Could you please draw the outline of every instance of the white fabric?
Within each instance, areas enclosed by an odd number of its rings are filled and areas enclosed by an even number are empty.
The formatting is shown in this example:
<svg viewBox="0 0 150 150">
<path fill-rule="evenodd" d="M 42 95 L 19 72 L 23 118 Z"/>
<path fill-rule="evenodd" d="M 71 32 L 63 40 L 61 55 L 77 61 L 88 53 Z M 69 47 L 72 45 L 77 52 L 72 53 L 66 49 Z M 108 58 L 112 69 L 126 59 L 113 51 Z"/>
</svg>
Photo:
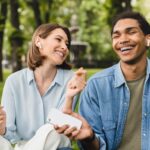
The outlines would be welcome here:
<svg viewBox="0 0 150 150">
<path fill-rule="evenodd" d="M 34 137 L 30 140 L 26 142 L 27 141 L 21 141 L 17 143 L 14 149 L 15 150 L 56 150 L 57 148 L 66 147 L 71 147 L 71 145 L 70 141 L 66 136 L 58 134 L 54 129 L 52 125 L 48 124 L 45 124 L 37 131 Z M 2 137 L 0 139 L 0 150 L 13 150 L 13 149 L 8 141 Z"/>
<path fill-rule="evenodd" d="M 0 150 L 13 150 L 12 146 L 11 145 L 6 139 L 1 136 L 0 137 Z"/>
</svg>

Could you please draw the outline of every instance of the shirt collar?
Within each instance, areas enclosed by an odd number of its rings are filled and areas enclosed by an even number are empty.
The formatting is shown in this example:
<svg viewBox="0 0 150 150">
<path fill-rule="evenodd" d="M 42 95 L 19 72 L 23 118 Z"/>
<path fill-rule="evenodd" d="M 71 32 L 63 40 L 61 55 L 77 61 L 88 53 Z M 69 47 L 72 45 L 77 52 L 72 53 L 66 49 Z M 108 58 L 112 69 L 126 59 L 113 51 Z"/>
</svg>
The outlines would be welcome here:
<svg viewBox="0 0 150 150">
<path fill-rule="evenodd" d="M 55 77 L 52 83 L 53 84 L 58 83 L 56 84 L 63 85 L 63 74 L 64 76 L 63 71 L 62 69 L 57 69 L 57 72 Z M 27 79 L 29 85 L 34 79 L 34 75 L 33 70 L 32 70 L 28 68 L 27 71 Z"/>
<path fill-rule="evenodd" d="M 116 65 L 115 66 L 115 87 L 119 87 L 120 86 L 124 83 L 126 82 L 123 74 L 121 69 L 120 62 Z"/>
<path fill-rule="evenodd" d="M 34 78 L 33 70 L 32 70 L 28 68 L 27 71 L 27 80 L 29 85 L 31 82 L 32 80 L 33 82 Z"/>
<path fill-rule="evenodd" d="M 123 74 L 121 69 L 120 62 L 116 65 L 115 66 L 115 87 L 118 87 L 125 83 L 126 83 L 126 81 Z M 146 80 L 149 76 L 150 72 L 150 61 L 148 58 L 147 60 L 147 67 L 146 76 Z"/>
</svg>

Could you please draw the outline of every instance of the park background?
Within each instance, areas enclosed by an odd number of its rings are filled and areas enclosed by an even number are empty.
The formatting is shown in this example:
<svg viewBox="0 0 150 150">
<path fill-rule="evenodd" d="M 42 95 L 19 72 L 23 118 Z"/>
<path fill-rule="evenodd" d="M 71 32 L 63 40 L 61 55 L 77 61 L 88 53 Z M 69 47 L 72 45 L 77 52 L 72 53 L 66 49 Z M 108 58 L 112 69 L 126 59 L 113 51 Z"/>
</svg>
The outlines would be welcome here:
<svg viewBox="0 0 150 150">
<path fill-rule="evenodd" d="M 150 4 L 149 0 L 0 0 L 0 97 L 1 97 L 3 86 L 8 75 L 16 71 L 26 67 L 26 58 L 27 52 L 31 42 L 31 38 L 34 31 L 40 24 L 45 23 L 58 23 L 66 26 L 70 29 L 72 36 L 72 41 L 70 53 L 68 60 L 72 65 L 74 70 L 82 66 L 87 69 L 88 74 L 88 78 L 95 73 L 99 71 L 104 68 L 108 67 L 116 63 L 118 59 L 114 53 L 111 46 L 111 34 L 110 36 L 111 23 L 114 16 L 126 10 L 131 11 L 137 11 L 143 14 L 150 23 Z M 73 142 L 73 150 L 79 150 L 75 142 Z M 150 52 L 147 50 L 148 56 L 150 56 Z"/>
</svg>

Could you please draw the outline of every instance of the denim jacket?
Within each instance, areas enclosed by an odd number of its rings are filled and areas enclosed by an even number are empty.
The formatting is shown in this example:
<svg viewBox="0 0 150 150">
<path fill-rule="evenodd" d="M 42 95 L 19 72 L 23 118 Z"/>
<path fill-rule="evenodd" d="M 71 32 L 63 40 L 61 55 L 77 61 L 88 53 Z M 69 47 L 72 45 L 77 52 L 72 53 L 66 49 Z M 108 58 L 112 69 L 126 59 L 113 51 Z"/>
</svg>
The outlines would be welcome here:
<svg viewBox="0 0 150 150">
<path fill-rule="evenodd" d="M 130 93 L 128 88 L 124 77 L 120 67 L 120 63 L 115 65 L 96 74 L 89 80 L 86 87 L 82 93 L 80 99 L 80 106 L 79 111 L 81 115 L 85 118 L 92 127 L 96 135 L 100 142 L 100 150 L 116 150 L 118 146 L 121 141 L 122 137 L 129 106 L 130 100 Z M 141 137 L 141 150 L 150 150 L 150 76 L 149 78 L 150 70 L 150 60 L 147 58 L 147 66 L 146 77 L 144 85 L 142 101 L 142 116 Z M 84 149 L 81 141 L 80 143 Z"/>
</svg>

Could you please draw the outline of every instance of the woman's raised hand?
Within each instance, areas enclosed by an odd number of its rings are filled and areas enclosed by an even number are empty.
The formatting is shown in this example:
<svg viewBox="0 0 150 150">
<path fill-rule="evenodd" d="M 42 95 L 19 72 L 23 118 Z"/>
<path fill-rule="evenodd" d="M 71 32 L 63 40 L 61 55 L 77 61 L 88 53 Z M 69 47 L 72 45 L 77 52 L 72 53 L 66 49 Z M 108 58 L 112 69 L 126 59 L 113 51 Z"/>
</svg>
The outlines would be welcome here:
<svg viewBox="0 0 150 150">
<path fill-rule="evenodd" d="M 75 73 L 75 74 L 69 82 L 68 82 L 66 94 L 66 98 L 65 103 L 63 107 L 63 112 L 66 113 L 70 113 L 72 110 L 73 97 L 77 94 L 82 91 L 86 84 L 86 70 L 85 70 L 82 68 L 78 69 Z"/>
<path fill-rule="evenodd" d="M 72 78 L 68 83 L 67 88 L 66 97 L 72 98 L 77 94 L 82 91 L 86 84 L 86 74 L 87 74 L 86 70 L 85 70 L 82 68 L 78 69 L 75 73 L 75 74 Z"/>
</svg>

